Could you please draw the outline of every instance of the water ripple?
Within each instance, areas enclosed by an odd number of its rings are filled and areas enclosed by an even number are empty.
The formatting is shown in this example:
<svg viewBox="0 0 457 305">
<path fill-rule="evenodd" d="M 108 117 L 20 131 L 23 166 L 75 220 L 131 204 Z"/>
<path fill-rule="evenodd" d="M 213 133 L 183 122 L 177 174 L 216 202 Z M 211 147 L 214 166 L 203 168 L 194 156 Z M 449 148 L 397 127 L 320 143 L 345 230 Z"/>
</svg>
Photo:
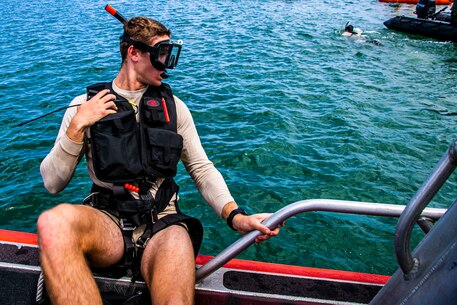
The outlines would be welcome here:
<svg viewBox="0 0 457 305">
<path fill-rule="evenodd" d="M 404 5 L 397 10 L 374 0 L 360 5 L 357 1 L 231 1 L 156 1 L 153 6 L 142 1 L 119 1 L 113 4 L 127 17 L 142 15 L 156 17 L 172 28 L 174 37 L 185 41 L 179 67 L 171 72 L 170 82 L 176 94 L 186 102 L 192 112 L 204 146 L 208 154 L 225 177 L 236 200 L 250 211 L 274 211 L 291 202 L 309 198 L 329 198 L 406 204 L 454 136 L 457 61 L 455 45 L 388 31 L 382 26 L 383 21 L 397 14 L 412 14 L 413 6 Z M 15 127 L 18 123 L 66 105 L 89 84 L 113 79 L 120 65 L 117 42 L 122 31 L 119 22 L 104 12 L 104 1 L 74 1 L 71 6 L 60 0 L 28 1 L 5 0 L 0 9 L 2 32 L 10 34 L 0 36 L 0 85 L 2 138 L 0 164 L 2 187 L 0 194 L 0 228 L 34 231 L 36 218 L 43 210 L 63 201 L 77 203 L 90 189 L 83 163 L 66 191 L 53 197 L 43 190 L 38 165 L 51 147 L 59 127 L 60 115 L 51 116 L 21 128 Z M 281 237 L 262 246 L 251 247 L 242 257 L 285 263 L 389 274 L 396 268 L 393 252 L 394 220 L 313 213 L 290 220 Z M 181 187 L 182 209 L 204 220 L 206 232 L 202 253 L 215 254 L 236 238 L 208 209 L 180 165 L 181 172 L 177 178 Z M 377 46 L 353 37 L 341 37 L 342 29 L 347 20 L 364 30 L 368 38 L 380 40 L 384 46 Z M 448 194 L 454 193 L 456 179 L 451 179 L 434 199 L 433 206 L 445 207 L 449 205 Z M 415 242 L 422 237 L 415 234 Z"/>
</svg>

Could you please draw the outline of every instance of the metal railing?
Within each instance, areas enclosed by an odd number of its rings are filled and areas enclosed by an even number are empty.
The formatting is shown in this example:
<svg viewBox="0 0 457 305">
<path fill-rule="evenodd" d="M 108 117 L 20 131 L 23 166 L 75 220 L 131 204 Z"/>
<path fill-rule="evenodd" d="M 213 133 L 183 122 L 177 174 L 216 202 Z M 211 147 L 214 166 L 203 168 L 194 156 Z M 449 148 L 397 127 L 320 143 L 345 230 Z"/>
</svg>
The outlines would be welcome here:
<svg viewBox="0 0 457 305">
<path fill-rule="evenodd" d="M 419 263 L 418 259 L 412 257 L 410 245 L 410 238 L 414 225 L 418 220 L 424 223 L 420 218 L 421 211 L 426 207 L 455 169 L 457 165 L 457 140 L 454 140 L 447 151 L 446 151 L 428 177 L 405 208 L 405 210 L 399 219 L 395 235 L 395 249 L 398 263 L 406 277 L 414 270 L 417 269 Z M 427 221 L 424 225 L 428 226 Z"/>
<path fill-rule="evenodd" d="M 330 212 L 336 212 L 340 213 L 390 217 L 400 217 L 406 206 L 390 204 L 349 201 L 324 199 L 311 199 L 296 202 L 288 205 L 279 210 L 264 221 L 264 224 L 271 229 L 275 228 L 282 222 L 291 217 L 300 213 L 315 211 Z M 196 281 L 199 282 L 221 267 L 230 260 L 235 257 L 255 242 L 255 238 L 260 234 L 260 231 L 251 231 L 243 236 L 204 265 L 197 269 L 196 274 Z M 421 215 L 427 219 L 436 220 L 440 218 L 446 211 L 446 209 L 426 208 Z"/>
</svg>

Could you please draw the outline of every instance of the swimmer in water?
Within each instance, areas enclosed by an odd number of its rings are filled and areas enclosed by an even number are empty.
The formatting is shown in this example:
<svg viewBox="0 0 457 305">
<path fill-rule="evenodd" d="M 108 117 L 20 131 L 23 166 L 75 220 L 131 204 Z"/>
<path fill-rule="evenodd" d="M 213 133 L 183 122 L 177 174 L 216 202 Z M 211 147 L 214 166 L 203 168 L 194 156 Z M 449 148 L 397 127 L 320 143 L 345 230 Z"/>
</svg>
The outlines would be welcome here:
<svg viewBox="0 0 457 305">
<path fill-rule="evenodd" d="M 367 37 L 366 35 L 362 35 L 363 31 L 359 28 L 353 28 L 355 27 L 347 22 L 344 29 L 343 36 L 354 36 L 359 37 L 361 38 L 356 41 L 363 42 L 374 44 L 379 46 L 383 46 L 382 45 L 378 40 L 374 39 L 367 39 Z"/>
<path fill-rule="evenodd" d="M 349 24 L 349 22 L 347 22 L 345 26 L 344 33 L 343 31 L 343 36 L 361 36 L 362 34 L 362 30 L 359 28 L 354 28 L 353 25 Z"/>
</svg>

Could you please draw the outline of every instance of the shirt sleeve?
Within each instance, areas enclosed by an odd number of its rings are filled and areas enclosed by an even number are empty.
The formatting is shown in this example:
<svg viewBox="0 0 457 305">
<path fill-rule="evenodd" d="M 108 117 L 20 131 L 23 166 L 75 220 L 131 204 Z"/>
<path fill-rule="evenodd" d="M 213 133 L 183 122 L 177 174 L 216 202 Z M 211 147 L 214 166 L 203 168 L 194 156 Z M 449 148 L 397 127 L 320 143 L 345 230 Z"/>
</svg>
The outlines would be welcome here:
<svg viewBox="0 0 457 305">
<path fill-rule="evenodd" d="M 53 147 L 46 157 L 45 157 L 40 166 L 40 171 L 45 188 L 51 193 L 55 194 L 64 189 L 71 179 L 78 164 L 84 154 L 84 142 L 80 143 L 73 141 L 67 136 L 66 132 L 70 123 L 77 111 L 76 107 L 71 107 L 66 110 L 60 127 L 59 132 Z M 70 106 L 79 104 L 85 101 L 85 94 L 77 97 L 71 102 Z"/>
<path fill-rule="evenodd" d="M 213 209 L 220 217 L 224 205 L 234 200 L 229 191 L 224 179 L 219 171 L 215 167 L 213 163 L 209 160 L 203 148 L 190 112 L 187 107 L 179 98 L 175 97 L 177 112 L 177 131 L 183 138 L 183 147 L 181 159 L 187 171 L 193 180 L 197 188 L 205 200 Z"/>
</svg>

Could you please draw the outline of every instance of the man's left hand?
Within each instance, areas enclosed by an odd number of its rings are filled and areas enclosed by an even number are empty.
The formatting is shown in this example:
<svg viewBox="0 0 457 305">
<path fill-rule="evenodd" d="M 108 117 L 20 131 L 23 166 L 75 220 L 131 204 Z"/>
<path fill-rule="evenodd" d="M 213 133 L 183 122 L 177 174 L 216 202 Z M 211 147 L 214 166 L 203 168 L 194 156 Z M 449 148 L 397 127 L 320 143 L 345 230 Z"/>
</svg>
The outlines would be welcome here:
<svg viewBox="0 0 457 305">
<path fill-rule="evenodd" d="M 256 230 L 260 231 L 262 234 L 258 235 L 255 240 L 256 243 L 260 243 L 267 240 L 271 237 L 279 235 L 280 228 L 278 227 L 273 230 L 271 230 L 261 223 L 272 215 L 271 213 L 258 213 L 260 214 L 248 215 L 250 216 L 239 214 L 234 217 L 232 222 L 234 228 L 241 233 L 245 234 L 251 231 Z M 284 226 L 283 222 L 280 226 Z"/>
</svg>

